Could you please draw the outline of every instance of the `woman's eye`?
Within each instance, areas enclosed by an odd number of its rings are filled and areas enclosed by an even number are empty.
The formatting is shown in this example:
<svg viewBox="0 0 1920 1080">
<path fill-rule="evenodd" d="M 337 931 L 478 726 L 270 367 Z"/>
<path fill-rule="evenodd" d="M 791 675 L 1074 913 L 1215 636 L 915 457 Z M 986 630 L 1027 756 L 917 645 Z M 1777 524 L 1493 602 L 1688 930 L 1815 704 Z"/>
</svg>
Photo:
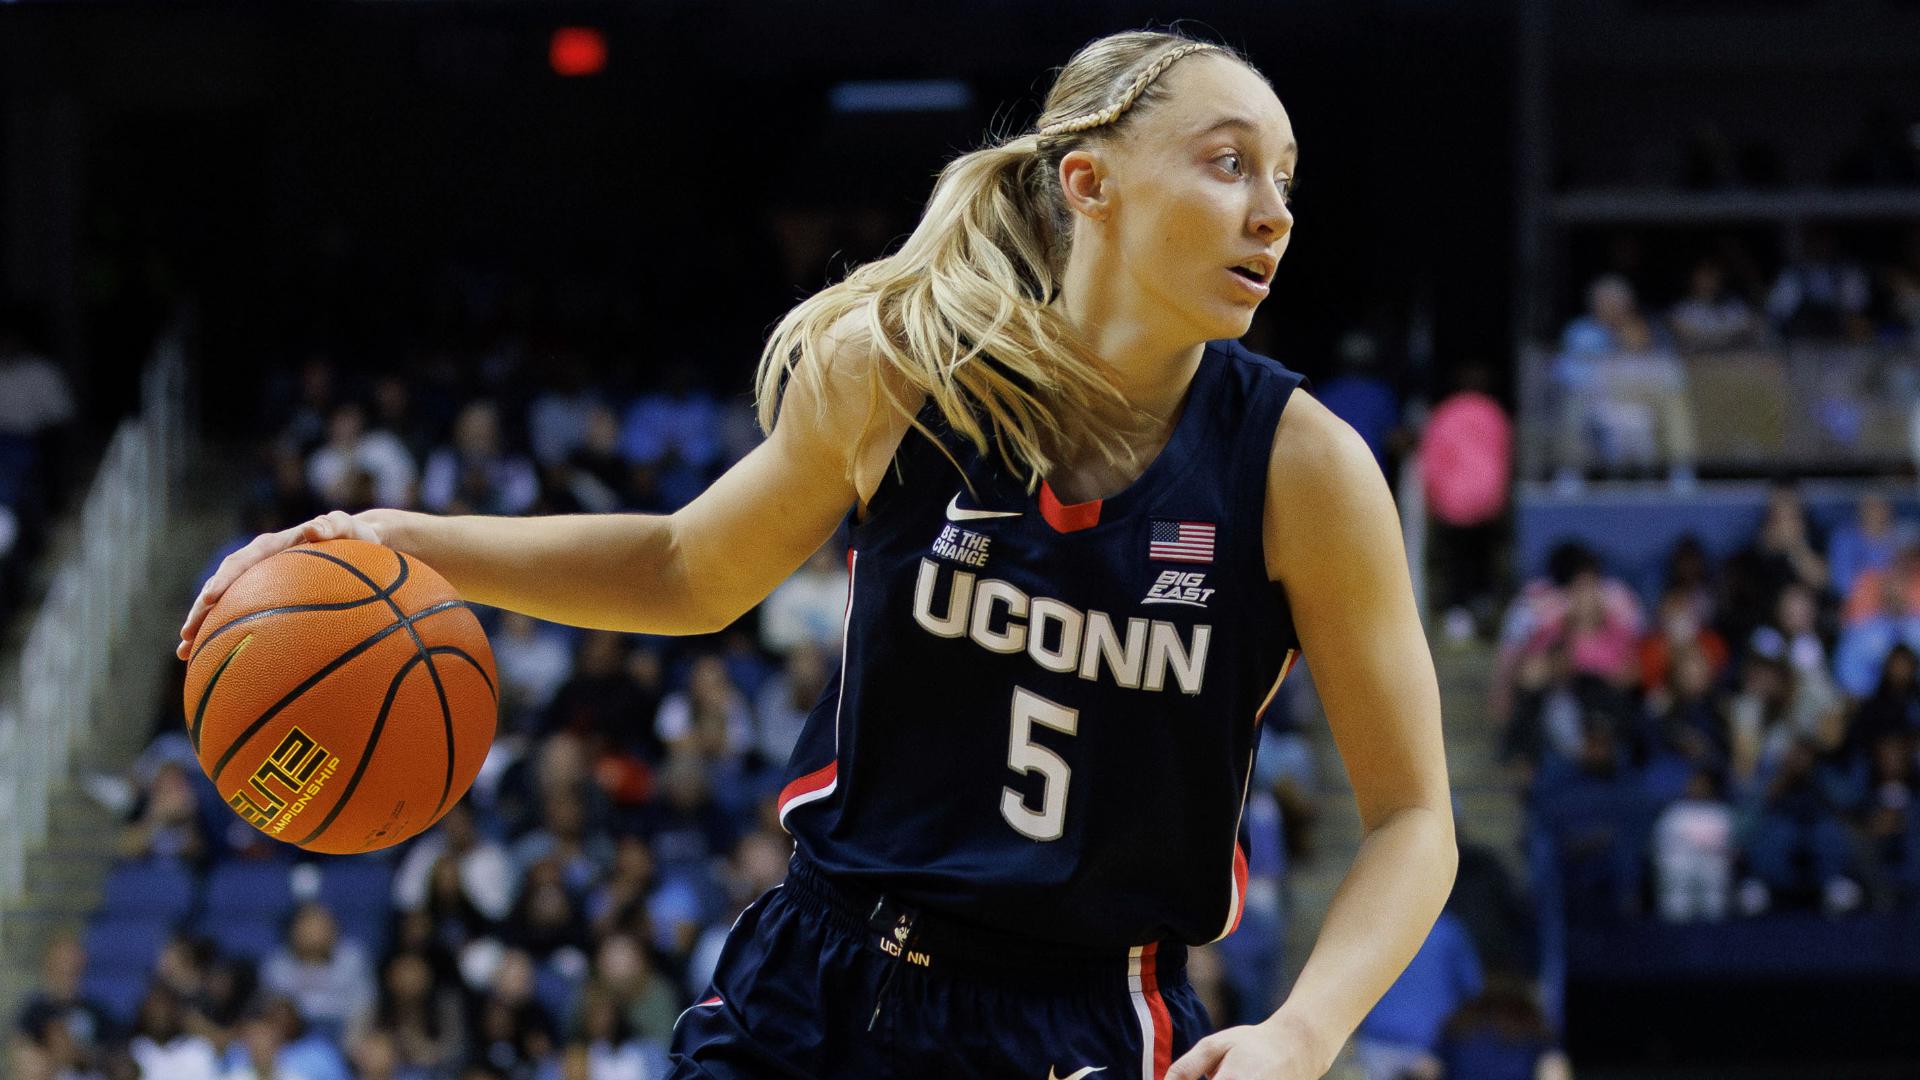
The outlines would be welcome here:
<svg viewBox="0 0 1920 1080">
<path fill-rule="evenodd" d="M 1215 160 L 1223 165 L 1222 166 L 1235 175 L 1239 175 L 1240 171 L 1240 156 L 1236 154 L 1226 154 Z M 1225 163 L 1231 162 L 1230 166 Z"/>
</svg>

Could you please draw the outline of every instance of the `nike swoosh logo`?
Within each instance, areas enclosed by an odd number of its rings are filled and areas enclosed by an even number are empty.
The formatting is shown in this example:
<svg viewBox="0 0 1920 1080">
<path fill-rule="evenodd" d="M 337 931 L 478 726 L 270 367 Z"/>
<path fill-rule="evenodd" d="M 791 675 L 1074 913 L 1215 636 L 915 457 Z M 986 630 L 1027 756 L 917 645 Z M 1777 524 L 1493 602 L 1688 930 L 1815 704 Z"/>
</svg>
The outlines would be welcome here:
<svg viewBox="0 0 1920 1080">
<path fill-rule="evenodd" d="M 1066 1077 L 1057 1077 L 1054 1068 L 1050 1065 L 1048 1080 L 1080 1080 L 1092 1073 L 1105 1071 L 1106 1067 L 1084 1067 Z"/>
<path fill-rule="evenodd" d="M 954 522 L 985 519 L 1015 517 L 1022 516 L 1022 512 L 996 511 L 972 509 L 962 509 L 958 503 L 959 493 L 956 493 L 946 509 L 947 519 Z M 1074 1080 L 1070 1077 L 1064 1080 Z"/>
</svg>

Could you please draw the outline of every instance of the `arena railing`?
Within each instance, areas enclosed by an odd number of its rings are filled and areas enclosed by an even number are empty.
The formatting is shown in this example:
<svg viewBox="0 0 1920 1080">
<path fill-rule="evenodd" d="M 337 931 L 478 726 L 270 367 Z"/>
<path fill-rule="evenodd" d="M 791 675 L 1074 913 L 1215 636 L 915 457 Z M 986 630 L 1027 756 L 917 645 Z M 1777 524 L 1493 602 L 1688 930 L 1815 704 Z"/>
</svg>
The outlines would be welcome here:
<svg viewBox="0 0 1920 1080">
<path fill-rule="evenodd" d="M 111 662 L 125 642 L 134 604 L 150 580 L 163 545 L 188 446 L 187 366 L 184 329 L 174 328 L 161 336 L 142 376 L 141 414 L 120 424 L 80 508 L 77 540 L 60 558 L 21 651 L 17 697 L 0 705 L 0 852 L 0 911 L 24 892 L 26 857 L 47 839 L 50 800 L 69 774 L 73 747 L 90 732 L 102 703 L 112 695 Z"/>
</svg>

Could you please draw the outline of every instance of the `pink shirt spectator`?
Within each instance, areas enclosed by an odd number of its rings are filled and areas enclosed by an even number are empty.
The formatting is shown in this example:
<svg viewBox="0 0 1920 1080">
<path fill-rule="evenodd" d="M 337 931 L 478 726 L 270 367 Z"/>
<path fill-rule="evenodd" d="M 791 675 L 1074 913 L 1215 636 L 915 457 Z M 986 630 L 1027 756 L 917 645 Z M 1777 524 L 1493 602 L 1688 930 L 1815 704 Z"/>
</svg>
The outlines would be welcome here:
<svg viewBox="0 0 1920 1080">
<path fill-rule="evenodd" d="M 1443 400 L 1432 413 L 1421 444 L 1422 481 L 1429 507 L 1436 518 L 1450 526 L 1480 525 L 1497 517 L 1505 510 L 1512 451 L 1512 425 L 1498 403 L 1486 394 L 1465 390 Z"/>
</svg>

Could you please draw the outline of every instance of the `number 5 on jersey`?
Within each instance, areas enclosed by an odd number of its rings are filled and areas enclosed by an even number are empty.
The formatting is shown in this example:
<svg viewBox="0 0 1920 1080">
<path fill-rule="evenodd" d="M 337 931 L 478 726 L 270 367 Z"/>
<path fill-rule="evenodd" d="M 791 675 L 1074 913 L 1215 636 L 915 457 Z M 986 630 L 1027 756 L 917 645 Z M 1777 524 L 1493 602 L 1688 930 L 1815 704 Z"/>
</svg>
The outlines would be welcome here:
<svg viewBox="0 0 1920 1080">
<path fill-rule="evenodd" d="M 1036 841 L 1052 841 L 1062 837 L 1070 770 L 1066 761 L 1053 751 L 1032 741 L 1033 725 L 1037 723 L 1069 735 L 1076 734 L 1078 712 L 1019 687 L 1015 687 L 1012 702 L 1008 765 L 1018 774 L 1037 772 L 1042 775 L 1041 808 L 1037 811 L 1029 808 L 1021 793 L 1009 786 L 1003 788 L 1001 807 L 1003 815 L 1016 831 Z"/>
</svg>

